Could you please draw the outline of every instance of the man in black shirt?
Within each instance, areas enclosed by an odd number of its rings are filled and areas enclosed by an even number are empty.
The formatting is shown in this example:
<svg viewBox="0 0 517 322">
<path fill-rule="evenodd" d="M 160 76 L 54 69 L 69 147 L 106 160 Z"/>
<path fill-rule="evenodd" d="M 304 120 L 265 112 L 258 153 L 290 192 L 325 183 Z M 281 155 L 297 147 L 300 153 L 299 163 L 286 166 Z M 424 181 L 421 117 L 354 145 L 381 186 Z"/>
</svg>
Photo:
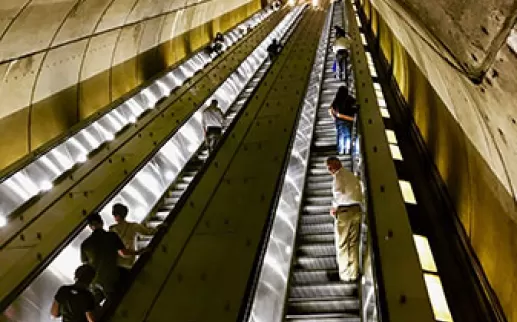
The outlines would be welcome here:
<svg viewBox="0 0 517 322">
<path fill-rule="evenodd" d="M 337 132 L 337 154 L 349 154 L 350 151 L 352 128 L 355 115 L 357 112 L 357 106 L 355 98 L 349 95 L 347 86 L 340 86 L 332 103 L 329 109 L 329 114 L 334 118 Z"/>
<path fill-rule="evenodd" d="M 269 58 L 272 60 L 277 57 L 280 52 L 282 48 L 282 46 L 275 37 L 272 41 L 272 43 L 267 47 L 267 51 L 269 55 Z"/>
<path fill-rule="evenodd" d="M 120 277 L 120 272 L 117 263 L 119 256 L 139 255 L 142 251 L 137 251 L 126 249 L 120 237 L 115 232 L 108 232 L 103 229 L 103 221 L 101 217 L 98 213 L 94 213 L 87 217 L 87 223 L 93 232 L 81 245 L 81 259 L 83 263 L 89 264 L 95 269 L 96 273 L 93 283 L 95 289 L 94 291 L 98 301 L 105 297 L 109 301 L 119 287 Z"/>
<path fill-rule="evenodd" d="M 56 294 L 51 309 L 51 315 L 56 318 L 61 316 L 63 322 L 92 322 L 96 321 L 93 313 L 96 307 L 94 298 L 92 294 L 88 289 L 95 275 L 95 270 L 90 265 L 82 265 L 75 270 L 75 283 L 71 285 L 60 286 Z"/>
</svg>

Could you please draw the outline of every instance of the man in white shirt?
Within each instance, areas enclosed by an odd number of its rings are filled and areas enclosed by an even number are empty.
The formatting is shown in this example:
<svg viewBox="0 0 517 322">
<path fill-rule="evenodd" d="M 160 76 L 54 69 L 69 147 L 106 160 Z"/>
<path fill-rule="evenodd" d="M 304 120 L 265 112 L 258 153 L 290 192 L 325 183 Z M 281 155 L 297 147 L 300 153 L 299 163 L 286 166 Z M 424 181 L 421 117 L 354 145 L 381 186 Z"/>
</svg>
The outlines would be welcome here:
<svg viewBox="0 0 517 322">
<path fill-rule="evenodd" d="M 341 80 L 343 72 L 345 72 L 345 80 L 349 79 L 348 78 L 346 65 L 347 63 L 348 53 L 350 49 L 352 42 L 351 38 L 348 37 L 341 28 L 337 29 L 335 25 L 336 33 L 336 39 L 333 46 L 333 51 L 336 57 L 335 59 L 336 73 L 337 78 Z"/>
<path fill-rule="evenodd" d="M 109 227 L 109 231 L 114 232 L 119 236 L 126 248 L 133 251 L 137 251 L 136 246 L 136 239 L 138 235 L 149 236 L 156 233 L 156 229 L 150 228 L 138 223 L 125 221 L 128 213 L 128 208 L 122 204 L 118 203 L 113 205 L 112 210 L 112 214 L 116 222 L 117 223 Z M 135 255 L 126 255 L 124 256 L 119 256 L 117 264 L 120 268 L 127 270 L 131 269 L 135 261 L 136 257 Z M 122 272 L 123 274 L 127 274 L 129 272 Z"/>
<path fill-rule="evenodd" d="M 211 153 L 212 152 L 220 138 L 222 133 L 222 129 L 224 122 L 224 116 L 221 110 L 219 109 L 217 100 L 212 100 L 210 105 L 203 111 L 202 116 L 202 124 L 205 134 L 205 139 L 206 145 Z"/>
<path fill-rule="evenodd" d="M 338 267 L 341 280 L 348 282 L 357 280 L 359 273 L 359 250 L 360 228 L 362 216 L 362 210 L 361 205 L 363 197 L 360 181 L 354 174 L 343 167 L 339 159 L 335 157 L 329 157 L 326 162 L 328 171 L 333 175 L 332 191 L 333 195 L 330 213 L 335 219 L 335 239 Z"/>
</svg>

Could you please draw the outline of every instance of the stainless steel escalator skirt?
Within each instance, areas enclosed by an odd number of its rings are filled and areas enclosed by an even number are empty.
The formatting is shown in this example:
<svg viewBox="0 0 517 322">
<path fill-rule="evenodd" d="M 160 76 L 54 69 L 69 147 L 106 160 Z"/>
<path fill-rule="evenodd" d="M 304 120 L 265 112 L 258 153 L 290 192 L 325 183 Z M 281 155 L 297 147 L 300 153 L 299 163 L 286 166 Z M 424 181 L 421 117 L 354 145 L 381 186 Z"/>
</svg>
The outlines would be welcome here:
<svg viewBox="0 0 517 322">
<path fill-rule="evenodd" d="M 284 317 L 284 309 L 288 286 L 288 281 L 296 236 L 296 231 L 305 183 L 312 139 L 324 70 L 329 37 L 328 37 L 333 9 L 332 5 L 323 28 L 313 69 L 310 76 L 309 87 L 307 91 L 299 120 L 297 125 L 295 137 L 276 208 L 269 239 L 256 286 L 249 310 L 248 321 L 259 322 L 271 322 L 282 321 Z"/>
</svg>

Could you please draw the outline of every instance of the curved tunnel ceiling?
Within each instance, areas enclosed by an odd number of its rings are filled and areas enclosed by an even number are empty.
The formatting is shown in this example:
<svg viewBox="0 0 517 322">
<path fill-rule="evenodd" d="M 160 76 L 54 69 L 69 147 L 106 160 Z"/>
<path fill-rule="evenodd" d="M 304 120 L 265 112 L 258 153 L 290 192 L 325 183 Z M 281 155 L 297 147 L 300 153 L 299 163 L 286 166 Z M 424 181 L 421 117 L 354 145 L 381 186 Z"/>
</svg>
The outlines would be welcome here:
<svg viewBox="0 0 517 322">
<path fill-rule="evenodd" d="M 260 0 L 0 0 L 0 98 L 0 152 L 8 157 L 0 157 L 0 169 L 65 131 L 76 123 L 137 86 L 154 74 L 172 64 L 192 49 L 197 48 L 211 38 L 210 33 L 231 24 L 228 20 L 215 22 L 219 25 L 207 27 L 207 23 L 234 13 L 242 20 L 260 6 Z M 137 62 L 139 56 L 153 50 L 162 52 L 155 67 L 148 72 L 145 65 L 153 58 Z M 115 77 L 113 69 L 133 60 L 133 64 L 119 69 Z M 81 86 L 96 77 L 101 78 L 88 87 Z M 194 35 L 183 36 L 192 30 Z M 13 141 L 4 138 L 9 135 Z"/>
<path fill-rule="evenodd" d="M 498 52 L 508 36 L 517 18 L 517 0 L 457 0 L 453 1 L 445 0 L 424 1 L 418 0 L 380 0 L 396 11 L 400 19 L 406 20 L 425 40 L 433 45 L 437 51 L 451 63 L 463 71 L 472 79 L 479 79 L 493 63 Z"/>
</svg>

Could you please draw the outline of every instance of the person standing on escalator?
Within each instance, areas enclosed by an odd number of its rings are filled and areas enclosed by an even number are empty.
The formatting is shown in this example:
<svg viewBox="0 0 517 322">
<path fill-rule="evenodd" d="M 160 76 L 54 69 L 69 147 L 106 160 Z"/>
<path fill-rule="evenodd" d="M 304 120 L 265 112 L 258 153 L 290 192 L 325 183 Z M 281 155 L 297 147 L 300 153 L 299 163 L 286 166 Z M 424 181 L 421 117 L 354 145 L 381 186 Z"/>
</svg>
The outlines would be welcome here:
<svg viewBox="0 0 517 322">
<path fill-rule="evenodd" d="M 358 106 L 355 99 L 350 95 L 346 86 L 340 86 L 337 91 L 336 95 L 329 109 L 329 113 L 333 119 L 334 117 L 337 135 L 336 139 L 337 151 L 338 154 L 349 154 L 351 149 L 351 142 L 353 123 L 358 110 Z"/>
<path fill-rule="evenodd" d="M 218 106 L 218 101 L 214 99 L 208 107 L 203 111 L 202 116 L 202 125 L 204 130 L 206 147 L 207 147 L 210 153 L 213 152 L 222 134 L 222 128 L 224 124 L 224 116 L 222 112 Z"/>
<path fill-rule="evenodd" d="M 98 213 L 93 213 L 88 216 L 86 221 L 93 234 L 83 241 L 80 248 L 81 260 L 84 264 L 89 264 L 95 269 L 96 273 L 93 282 L 93 292 L 97 302 L 99 303 L 104 299 L 110 301 L 121 285 L 120 272 L 117 263 L 119 256 L 130 256 L 138 255 L 143 251 L 135 251 L 126 248 L 122 241 L 116 233 L 105 231 L 103 227 L 103 221 L 101 217 Z"/>
<path fill-rule="evenodd" d="M 59 288 L 54 298 L 51 308 L 51 315 L 56 318 L 61 317 L 63 322 L 92 322 L 96 321 L 94 314 L 96 307 L 95 299 L 89 288 L 95 276 L 95 269 L 89 265 L 80 265 L 75 271 L 75 283 L 71 285 L 64 285 Z"/>
<path fill-rule="evenodd" d="M 340 279 L 345 282 L 355 282 L 359 276 L 359 251 L 360 229 L 362 214 L 362 210 L 361 206 L 363 198 L 362 188 L 359 180 L 354 174 L 343 167 L 341 161 L 335 157 L 329 157 L 326 161 L 326 165 L 329 172 L 333 176 L 332 189 L 332 203 L 330 211 L 330 215 L 335 219 L 335 236 L 336 258 L 338 265 Z"/>
<path fill-rule="evenodd" d="M 347 68 L 349 52 L 352 42 L 351 38 L 347 36 L 345 31 L 339 26 L 335 26 L 336 34 L 336 38 L 333 47 L 333 51 L 335 55 L 334 67 L 335 67 L 336 76 L 339 80 L 343 80 L 343 72 L 344 74 L 344 79 L 346 84 L 348 84 L 348 68 Z"/>
</svg>

